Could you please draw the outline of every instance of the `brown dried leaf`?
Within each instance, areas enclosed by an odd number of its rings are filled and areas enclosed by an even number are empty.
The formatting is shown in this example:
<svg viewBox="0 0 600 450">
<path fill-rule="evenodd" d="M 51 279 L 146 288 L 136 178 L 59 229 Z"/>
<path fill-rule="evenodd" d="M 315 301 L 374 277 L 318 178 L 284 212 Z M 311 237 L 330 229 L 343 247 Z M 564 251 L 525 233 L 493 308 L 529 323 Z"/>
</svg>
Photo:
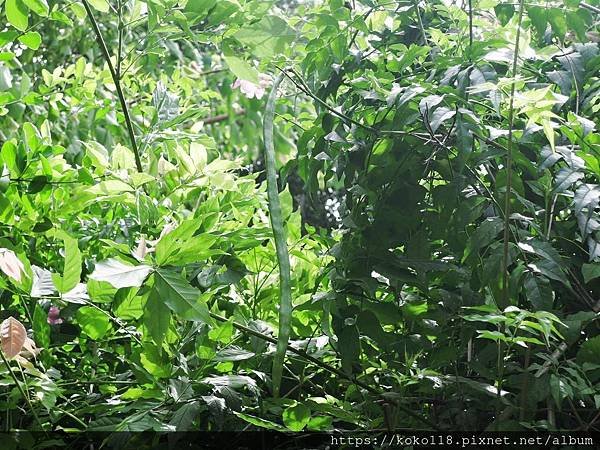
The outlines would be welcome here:
<svg viewBox="0 0 600 450">
<path fill-rule="evenodd" d="M 0 337 L 2 350 L 9 360 L 19 354 L 23 348 L 27 335 L 25 328 L 21 322 L 11 316 L 4 320 L 0 325 Z"/>
</svg>

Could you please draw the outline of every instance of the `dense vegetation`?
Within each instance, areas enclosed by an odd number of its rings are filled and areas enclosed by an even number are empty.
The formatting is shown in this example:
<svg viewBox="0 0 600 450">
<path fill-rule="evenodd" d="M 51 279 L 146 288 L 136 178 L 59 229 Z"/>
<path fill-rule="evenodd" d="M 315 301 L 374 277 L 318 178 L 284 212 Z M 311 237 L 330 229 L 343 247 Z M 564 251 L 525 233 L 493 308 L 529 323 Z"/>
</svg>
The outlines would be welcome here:
<svg viewBox="0 0 600 450">
<path fill-rule="evenodd" d="M 2 429 L 107 431 L 267 429 L 301 431 L 404 429 L 479 430 L 598 430 L 600 426 L 600 87 L 600 3 L 574 0 L 544 2 L 332 0 L 310 2 L 247 0 L 0 0 L 0 296 L 1 310 L 0 422 Z"/>
</svg>

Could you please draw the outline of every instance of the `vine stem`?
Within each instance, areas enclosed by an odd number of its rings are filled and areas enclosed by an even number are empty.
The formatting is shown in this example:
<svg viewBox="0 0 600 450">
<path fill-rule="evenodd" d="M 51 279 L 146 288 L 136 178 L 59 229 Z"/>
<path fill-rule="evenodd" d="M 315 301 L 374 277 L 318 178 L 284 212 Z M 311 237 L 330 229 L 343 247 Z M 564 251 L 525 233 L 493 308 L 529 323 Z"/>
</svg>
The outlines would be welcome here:
<svg viewBox="0 0 600 450">
<path fill-rule="evenodd" d="M 130 140 L 135 159 L 136 168 L 139 173 L 143 172 L 141 160 L 129 111 L 122 89 L 119 75 L 116 71 L 99 27 L 87 0 L 82 0 L 83 5 L 89 18 L 95 33 L 101 51 L 110 71 L 111 77 L 114 83 L 124 116 L 126 125 Z"/>
<path fill-rule="evenodd" d="M 273 362 L 272 376 L 274 397 L 279 397 L 285 356 L 290 334 L 292 309 L 290 264 L 286 232 L 283 222 L 281 207 L 279 199 L 274 146 L 273 141 L 273 124 L 277 90 L 285 75 L 280 74 L 273 83 L 272 89 L 268 98 L 263 123 L 263 131 L 267 189 L 269 213 L 273 232 L 279 269 L 280 295 L 279 314 L 279 329 L 276 350 Z"/>
<path fill-rule="evenodd" d="M 473 35 L 473 15 L 472 4 L 472 0 L 468 0 L 468 4 L 469 26 L 469 58 L 471 61 L 472 57 Z"/>
<path fill-rule="evenodd" d="M 504 215 L 503 246 L 503 256 L 502 260 L 503 276 L 502 287 L 504 304 L 508 306 L 509 294 L 509 286 L 508 261 L 509 251 L 510 203 L 512 191 L 512 174 L 513 152 L 513 136 L 514 114 L 515 80 L 517 73 L 517 67 L 522 24 L 524 8 L 524 0 L 520 0 L 515 43 L 515 47 L 512 64 L 512 73 L 513 81 L 511 85 L 508 118 L 509 126 L 507 147 L 506 154 L 506 185 Z"/>
</svg>

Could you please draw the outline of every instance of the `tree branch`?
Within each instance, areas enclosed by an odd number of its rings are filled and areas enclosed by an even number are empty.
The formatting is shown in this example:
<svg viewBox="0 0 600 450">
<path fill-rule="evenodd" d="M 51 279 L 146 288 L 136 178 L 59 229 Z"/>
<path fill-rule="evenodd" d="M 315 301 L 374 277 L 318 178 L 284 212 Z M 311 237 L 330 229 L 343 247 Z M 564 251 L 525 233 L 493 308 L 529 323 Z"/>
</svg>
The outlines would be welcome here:
<svg viewBox="0 0 600 450">
<path fill-rule="evenodd" d="M 95 33 L 100 49 L 107 64 L 112 77 L 123 112 L 132 148 L 134 154 L 137 172 L 143 173 L 143 169 L 139 152 L 131 119 L 125 98 L 121 87 L 119 75 L 117 73 L 113 64 L 105 42 L 103 38 L 97 22 L 95 19 L 89 4 L 87 0 L 81 0 L 89 18 Z"/>
</svg>

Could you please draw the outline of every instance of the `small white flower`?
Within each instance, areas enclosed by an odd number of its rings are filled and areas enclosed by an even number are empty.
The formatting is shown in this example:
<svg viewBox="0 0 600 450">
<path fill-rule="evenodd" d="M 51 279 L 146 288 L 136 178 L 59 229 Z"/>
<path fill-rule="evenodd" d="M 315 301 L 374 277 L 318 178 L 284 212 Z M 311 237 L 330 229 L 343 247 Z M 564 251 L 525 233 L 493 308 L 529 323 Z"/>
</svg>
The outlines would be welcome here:
<svg viewBox="0 0 600 450">
<path fill-rule="evenodd" d="M 0 248 L 0 270 L 8 276 L 12 278 L 18 282 L 21 282 L 22 275 L 24 272 L 24 266 L 22 262 L 18 259 L 15 253 L 11 250 L 4 248 Z"/>
<path fill-rule="evenodd" d="M 239 88 L 242 93 L 249 99 L 255 98 L 260 99 L 265 95 L 266 89 L 271 85 L 272 81 L 271 77 L 266 74 L 259 74 L 258 78 L 260 83 L 256 84 L 247 80 L 236 79 L 232 86 L 233 90 Z"/>
</svg>

